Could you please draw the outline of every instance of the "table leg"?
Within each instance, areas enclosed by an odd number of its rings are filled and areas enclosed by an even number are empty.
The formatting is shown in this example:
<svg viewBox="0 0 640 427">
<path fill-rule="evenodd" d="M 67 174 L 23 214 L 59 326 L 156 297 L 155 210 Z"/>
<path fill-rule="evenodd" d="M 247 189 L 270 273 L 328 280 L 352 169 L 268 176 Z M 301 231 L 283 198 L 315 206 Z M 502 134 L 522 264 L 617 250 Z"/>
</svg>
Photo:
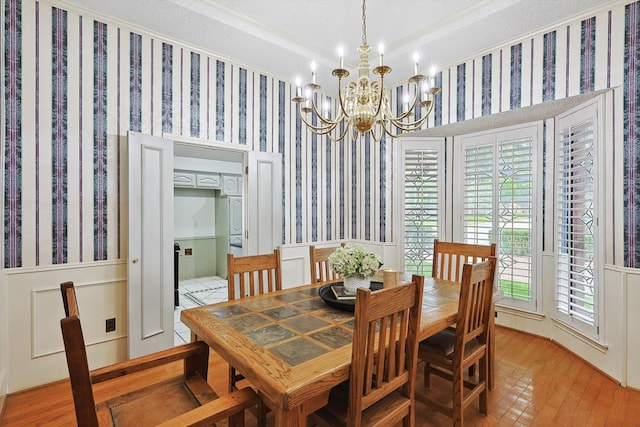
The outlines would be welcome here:
<svg viewBox="0 0 640 427">
<path fill-rule="evenodd" d="M 495 318 L 495 309 L 491 310 L 492 315 L 489 322 L 488 343 L 488 386 L 489 390 L 493 390 L 495 383 Z"/>
<path fill-rule="evenodd" d="M 302 409 L 302 405 L 297 407 L 285 410 L 280 408 L 274 410 L 275 422 L 275 427 L 293 427 L 306 426 L 306 418 L 307 418 Z"/>
</svg>

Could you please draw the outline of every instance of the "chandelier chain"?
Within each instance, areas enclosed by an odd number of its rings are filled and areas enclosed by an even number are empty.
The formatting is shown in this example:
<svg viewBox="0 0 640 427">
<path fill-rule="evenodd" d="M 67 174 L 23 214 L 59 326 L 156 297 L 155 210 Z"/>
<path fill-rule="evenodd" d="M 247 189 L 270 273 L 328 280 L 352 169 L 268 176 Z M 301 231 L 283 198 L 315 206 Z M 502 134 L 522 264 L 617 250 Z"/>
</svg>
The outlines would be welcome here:
<svg viewBox="0 0 640 427">
<path fill-rule="evenodd" d="M 367 45 L 366 29 L 366 0 L 363 0 L 362 9 L 362 43 L 363 45 Z"/>
</svg>

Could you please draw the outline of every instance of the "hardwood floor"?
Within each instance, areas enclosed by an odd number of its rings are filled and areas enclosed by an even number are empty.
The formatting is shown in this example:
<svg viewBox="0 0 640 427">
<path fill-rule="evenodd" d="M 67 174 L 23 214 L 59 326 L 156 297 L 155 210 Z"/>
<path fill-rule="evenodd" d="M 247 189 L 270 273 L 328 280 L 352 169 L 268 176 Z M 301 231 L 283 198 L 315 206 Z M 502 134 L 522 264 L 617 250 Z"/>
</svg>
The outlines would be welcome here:
<svg viewBox="0 0 640 427">
<path fill-rule="evenodd" d="M 478 413 L 476 404 L 471 405 L 465 413 L 465 424 L 471 426 L 640 426 L 640 392 L 623 388 L 563 348 L 548 340 L 511 330 L 498 327 L 496 337 L 496 388 L 489 393 L 489 415 L 485 417 Z M 1 426 L 75 426 L 75 419 L 69 381 L 61 381 L 7 396 L 4 415 L 0 420 Z M 451 426 L 451 420 L 417 402 L 416 427 Z M 216 355 L 212 353 L 210 378 L 213 386 L 220 394 L 226 390 L 227 371 L 226 364 Z M 106 387 L 102 385 L 96 387 L 96 397 L 98 401 L 120 393 L 128 385 L 125 381 Z M 137 383 L 156 380 L 158 375 L 167 375 L 166 368 L 135 377 Z M 447 394 L 451 385 L 434 377 L 433 381 L 433 393 Z M 255 417 L 247 415 L 247 426 L 255 426 Z M 422 378 L 418 378 L 418 387 L 422 387 Z"/>
</svg>

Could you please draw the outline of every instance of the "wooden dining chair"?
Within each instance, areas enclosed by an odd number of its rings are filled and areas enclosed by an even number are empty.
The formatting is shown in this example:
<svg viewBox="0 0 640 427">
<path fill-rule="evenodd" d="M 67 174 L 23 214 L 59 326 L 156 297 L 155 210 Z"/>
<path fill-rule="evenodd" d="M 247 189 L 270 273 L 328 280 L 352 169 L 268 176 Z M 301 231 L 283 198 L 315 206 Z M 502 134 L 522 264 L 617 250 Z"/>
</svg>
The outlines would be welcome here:
<svg viewBox="0 0 640 427">
<path fill-rule="evenodd" d="M 79 426 L 90 427 L 101 425 L 133 426 L 137 427 L 161 425 L 166 426 L 207 425 L 229 418 L 229 425 L 238 426 L 244 425 L 244 410 L 257 405 L 260 399 L 252 389 L 247 388 L 219 397 L 207 382 L 209 348 L 204 342 L 198 341 L 94 370 L 89 370 L 85 344 L 82 331 L 73 281 L 60 284 L 66 317 L 60 320 L 77 421 Z M 130 381 L 131 386 L 117 385 L 122 394 L 96 404 L 92 385 L 114 380 L 180 360 L 184 361 L 182 375 L 169 379 L 163 379 L 153 384 L 136 387 L 135 377 Z"/>
<path fill-rule="evenodd" d="M 228 284 L 228 299 L 232 300 L 249 296 L 258 295 L 282 289 L 281 275 L 280 270 L 280 250 L 276 248 L 272 254 L 266 254 L 236 257 L 232 254 L 227 254 Z"/>
<path fill-rule="evenodd" d="M 452 418 L 455 426 L 462 426 L 464 409 L 479 397 L 480 413 L 487 414 L 487 397 L 489 368 L 488 341 L 490 320 L 492 315 L 492 299 L 496 260 L 494 256 L 485 261 L 474 264 L 465 264 L 463 268 L 459 304 L 454 333 L 449 328 L 419 343 L 418 358 L 424 362 L 424 380 L 425 388 L 430 389 L 432 373 L 452 381 L 452 406 L 448 405 L 420 390 L 416 391 L 415 398 Z M 477 362 L 479 366 L 478 378 L 465 377 L 465 371 Z"/>
<path fill-rule="evenodd" d="M 432 277 L 450 281 L 461 282 L 463 266 L 465 263 L 472 264 L 487 260 L 490 256 L 496 256 L 496 244 L 484 245 L 442 241 L 435 239 L 432 272 Z M 493 388 L 494 345 L 490 345 L 490 388 Z M 475 367 L 474 365 L 469 368 L 469 374 L 473 376 Z M 494 340 L 492 335 L 490 340 Z"/>
<path fill-rule="evenodd" d="M 276 248 L 272 254 L 266 254 L 237 257 L 229 253 L 227 257 L 228 285 L 228 299 L 233 300 L 280 290 L 282 289 L 280 251 Z M 235 392 L 238 388 L 237 383 L 245 377 L 230 364 L 229 369 L 229 392 Z M 260 402 L 258 409 L 258 426 L 266 425 L 266 406 Z"/>
<path fill-rule="evenodd" d="M 343 243 L 339 246 L 321 247 L 319 248 L 313 245 L 309 247 L 311 283 L 316 283 L 335 280 L 341 277 L 339 274 L 333 272 L 329 266 L 328 258 L 334 251 L 340 247 L 344 247 L 346 243 Z"/>
<path fill-rule="evenodd" d="M 463 266 L 465 263 L 472 264 L 487 260 L 490 256 L 496 256 L 496 244 L 484 245 L 440 241 L 436 238 L 434 241 L 434 251 L 432 269 L 432 277 L 444 280 L 449 280 L 459 282 L 461 281 Z"/>
<path fill-rule="evenodd" d="M 373 291 L 358 287 L 356 299 L 350 375 L 348 381 L 335 387 L 331 391 L 328 404 L 313 415 L 327 425 L 368 426 L 388 426 L 395 425 L 401 421 L 404 427 L 413 426 L 415 417 L 414 396 L 417 365 L 417 335 L 420 323 L 424 277 L 414 275 L 410 284 Z"/>
</svg>

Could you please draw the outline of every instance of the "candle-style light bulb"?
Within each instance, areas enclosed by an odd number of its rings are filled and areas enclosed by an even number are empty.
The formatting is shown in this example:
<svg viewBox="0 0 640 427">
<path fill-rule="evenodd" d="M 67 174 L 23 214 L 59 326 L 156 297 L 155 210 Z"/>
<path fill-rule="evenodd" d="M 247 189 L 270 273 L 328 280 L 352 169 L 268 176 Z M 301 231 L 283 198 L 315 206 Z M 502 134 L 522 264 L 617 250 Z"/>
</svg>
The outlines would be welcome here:
<svg viewBox="0 0 640 427">
<path fill-rule="evenodd" d="M 339 68 L 342 69 L 343 69 L 343 63 L 344 49 L 341 45 L 338 49 L 339 61 Z"/>
<path fill-rule="evenodd" d="M 418 64 L 419 56 L 418 52 L 416 52 L 413 54 L 414 66 L 414 75 L 417 75 L 418 73 Z"/>
<path fill-rule="evenodd" d="M 302 93 L 301 83 L 301 79 L 298 75 L 295 80 L 296 88 L 296 97 L 301 97 Z"/>
<path fill-rule="evenodd" d="M 312 83 L 315 84 L 316 82 L 315 72 L 316 70 L 317 65 L 315 61 L 312 61 L 310 67 L 311 67 Z"/>
<path fill-rule="evenodd" d="M 381 43 L 378 48 L 379 53 L 380 57 L 380 66 L 383 66 L 384 47 L 385 46 Z"/>
</svg>

